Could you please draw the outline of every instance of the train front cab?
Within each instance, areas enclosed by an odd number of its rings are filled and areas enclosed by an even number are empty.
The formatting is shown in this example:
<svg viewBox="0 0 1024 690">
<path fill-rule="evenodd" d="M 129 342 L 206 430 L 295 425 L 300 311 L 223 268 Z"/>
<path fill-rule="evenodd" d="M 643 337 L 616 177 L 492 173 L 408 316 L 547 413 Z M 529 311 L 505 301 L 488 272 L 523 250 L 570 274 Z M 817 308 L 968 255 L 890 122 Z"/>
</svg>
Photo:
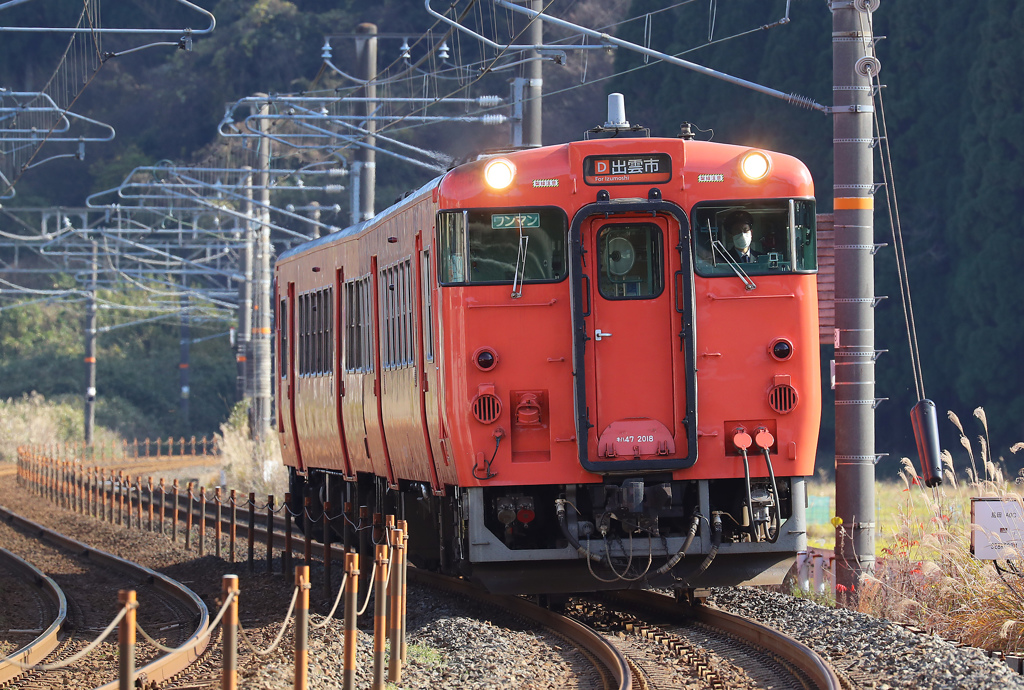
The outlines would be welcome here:
<svg viewBox="0 0 1024 690">
<path fill-rule="evenodd" d="M 654 585 L 684 587 L 781 582 L 794 554 L 806 546 L 804 477 L 812 473 L 820 411 L 814 219 L 814 205 L 809 184 L 787 190 L 787 196 L 737 199 L 693 198 L 689 216 L 678 199 L 661 199 L 661 190 L 646 191 L 648 198 L 598 198 L 573 214 L 569 230 L 574 420 L 577 460 L 593 481 L 552 486 L 471 488 L 464 493 L 468 530 L 465 547 L 473 576 L 495 591 L 522 591 L 523 583 L 512 563 L 529 563 L 532 587 L 548 592 Z M 752 214 L 758 233 L 756 262 L 741 264 L 729 259 L 724 218 L 740 209 Z M 550 543 L 516 538 L 517 508 L 553 502 L 556 511 L 534 511 L 547 517 L 544 532 L 560 532 Z"/>
</svg>

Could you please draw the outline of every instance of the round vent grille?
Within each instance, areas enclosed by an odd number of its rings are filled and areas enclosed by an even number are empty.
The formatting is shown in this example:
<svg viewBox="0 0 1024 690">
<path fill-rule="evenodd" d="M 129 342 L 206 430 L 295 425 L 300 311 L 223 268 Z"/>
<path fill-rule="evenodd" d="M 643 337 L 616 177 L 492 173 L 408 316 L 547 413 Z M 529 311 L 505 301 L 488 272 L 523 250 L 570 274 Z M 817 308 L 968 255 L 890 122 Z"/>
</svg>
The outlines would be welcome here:
<svg viewBox="0 0 1024 690">
<path fill-rule="evenodd" d="M 799 401 L 799 397 L 795 388 L 787 384 L 782 384 L 772 387 L 768 394 L 768 400 L 769 404 L 774 411 L 780 414 L 785 414 L 791 412 L 797 405 Z"/>
<path fill-rule="evenodd" d="M 496 421 L 500 415 L 502 407 L 500 399 L 495 395 L 488 393 L 475 396 L 472 405 L 472 411 L 475 418 L 478 422 L 485 424 L 490 424 Z"/>
</svg>

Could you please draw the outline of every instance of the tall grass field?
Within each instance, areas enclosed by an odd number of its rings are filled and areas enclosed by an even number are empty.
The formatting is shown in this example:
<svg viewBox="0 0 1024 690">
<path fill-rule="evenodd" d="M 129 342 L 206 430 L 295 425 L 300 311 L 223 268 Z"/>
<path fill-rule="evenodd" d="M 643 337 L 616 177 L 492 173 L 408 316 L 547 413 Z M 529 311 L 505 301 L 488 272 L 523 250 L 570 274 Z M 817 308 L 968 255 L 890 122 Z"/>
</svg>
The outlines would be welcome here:
<svg viewBox="0 0 1024 690">
<path fill-rule="evenodd" d="M 1016 501 L 1024 507 L 1021 477 L 1005 477 L 1000 460 L 993 460 L 983 408 L 973 412 L 983 432 L 972 442 L 956 414 L 950 412 L 949 419 L 960 432 L 960 449 L 942 452 L 944 470 L 942 486 L 926 489 L 911 460 L 903 458 L 898 482 L 876 482 L 876 569 L 862 581 L 856 607 L 866 613 L 915 626 L 941 636 L 981 648 L 1019 654 L 1024 648 L 1024 565 L 1019 560 L 981 561 L 971 554 L 971 497 L 982 497 Z M 826 505 L 834 515 L 835 484 L 816 480 L 809 483 L 809 546 L 833 547 L 836 528 L 814 513 Z M 1024 449 L 1024 443 L 1017 443 L 1009 450 L 1014 453 Z"/>
</svg>

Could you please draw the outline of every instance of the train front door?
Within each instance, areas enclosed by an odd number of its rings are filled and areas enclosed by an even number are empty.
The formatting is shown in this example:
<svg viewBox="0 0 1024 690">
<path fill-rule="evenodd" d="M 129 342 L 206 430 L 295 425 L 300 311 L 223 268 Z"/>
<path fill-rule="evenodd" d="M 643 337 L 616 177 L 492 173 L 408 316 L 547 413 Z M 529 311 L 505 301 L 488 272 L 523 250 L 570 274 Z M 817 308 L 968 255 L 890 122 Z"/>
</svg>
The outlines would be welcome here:
<svg viewBox="0 0 1024 690">
<path fill-rule="evenodd" d="M 686 429 L 688 387 L 683 369 L 680 311 L 677 298 L 680 231 L 676 216 L 644 214 L 590 216 L 579 224 L 579 255 L 576 262 L 576 346 L 578 438 L 585 441 L 581 445 L 581 460 L 588 469 L 606 471 L 689 466 L 679 462 L 679 452 L 686 458 L 689 445 Z"/>
</svg>

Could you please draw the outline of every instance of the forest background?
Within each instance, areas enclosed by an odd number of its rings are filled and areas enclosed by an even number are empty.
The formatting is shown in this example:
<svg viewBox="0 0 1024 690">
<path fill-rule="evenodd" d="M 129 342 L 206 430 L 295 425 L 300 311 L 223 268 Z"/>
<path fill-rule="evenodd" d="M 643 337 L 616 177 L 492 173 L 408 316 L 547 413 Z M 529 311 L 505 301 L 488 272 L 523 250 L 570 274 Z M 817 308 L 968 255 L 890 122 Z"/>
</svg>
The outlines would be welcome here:
<svg viewBox="0 0 1024 690">
<path fill-rule="evenodd" d="M 873 16 L 885 114 L 926 391 L 939 407 L 967 417 L 976 406 L 985 407 L 996 456 L 1024 437 L 1024 291 L 1016 280 L 1024 202 L 1024 104 L 1018 76 L 1024 72 L 1024 6 L 1009 0 L 931 5 L 884 0 Z M 151 49 L 106 62 L 75 110 L 114 127 L 118 135 L 111 143 L 91 146 L 86 161 L 54 161 L 25 174 L 17 186 L 17 206 L 82 206 L 87 195 L 117 186 L 134 167 L 166 160 L 189 163 L 217 145 L 217 127 L 227 103 L 258 93 L 295 93 L 325 86 L 320 51 L 326 34 L 351 32 L 359 22 L 374 22 L 380 31 L 419 36 L 432 23 L 419 0 L 255 0 L 200 0 L 218 19 L 212 34 L 195 38 L 192 52 Z M 545 64 L 544 143 L 567 141 L 604 120 L 604 94 L 617 90 L 626 94 L 627 116 L 659 136 L 675 136 L 682 121 L 694 123 L 700 137 L 788 152 L 806 161 L 815 179 L 819 212 L 831 211 L 832 123 L 827 116 L 618 49 L 613 56 L 570 53 L 567 66 Z M 609 26 L 608 33 L 780 90 L 831 103 L 831 14 L 823 0 L 713 0 L 709 2 L 554 0 L 547 12 L 593 28 Z M 168 322 L 121 329 L 100 337 L 98 421 L 127 435 L 206 434 L 218 429 L 235 403 L 235 360 L 227 338 L 213 338 L 192 347 L 192 387 L 189 425 L 177 418 L 178 325 Z M 47 397 L 80 396 L 83 386 L 82 304 L 42 303 L 0 310 L 0 398 L 37 391 Z M 881 190 L 876 197 L 876 242 L 889 244 L 876 255 L 876 294 L 891 295 L 876 308 L 877 346 L 887 351 L 878 359 L 877 443 L 880 475 L 894 475 L 901 455 L 914 455 L 908 410 L 916 402 L 887 209 Z M 0 87 L 20 91 L 41 89 L 66 45 L 66 36 L 8 33 L 0 43 Z M 437 126 L 413 135 L 410 141 L 459 156 L 478 148 L 508 144 L 508 130 Z M 141 0 L 104 5 L 104 21 L 196 22 L 180 5 Z M 381 160 L 378 175 L 378 207 L 430 178 L 423 171 Z M 37 25 L 57 25 L 81 8 L 81 0 L 37 0 L 27 4 Z M 818 454 L 828 470 L 833 428 L 827 412 Z M 67 286 L 71 278 L 57 274 L 33 278 L 36 286 Z M 194 325 L 196 336 L 226 329 L 226 324 Z M 955 444 L 955 429 L 941 425 L 944 448 Z M 790 22 L 769 30 L 756 30 L 783 17 L 788 4 Z M 832 351 L 821 349 L 826 383 Z M 382 63 L 396 47 L 381 41 Z M 1005 459 L 1012 476 L 1021 464 L 1011 456 Z M 101 314 L 109 325 L 124 317 Z M 0 12 L 0 27 L 12 14 Z"/>
</svg>

